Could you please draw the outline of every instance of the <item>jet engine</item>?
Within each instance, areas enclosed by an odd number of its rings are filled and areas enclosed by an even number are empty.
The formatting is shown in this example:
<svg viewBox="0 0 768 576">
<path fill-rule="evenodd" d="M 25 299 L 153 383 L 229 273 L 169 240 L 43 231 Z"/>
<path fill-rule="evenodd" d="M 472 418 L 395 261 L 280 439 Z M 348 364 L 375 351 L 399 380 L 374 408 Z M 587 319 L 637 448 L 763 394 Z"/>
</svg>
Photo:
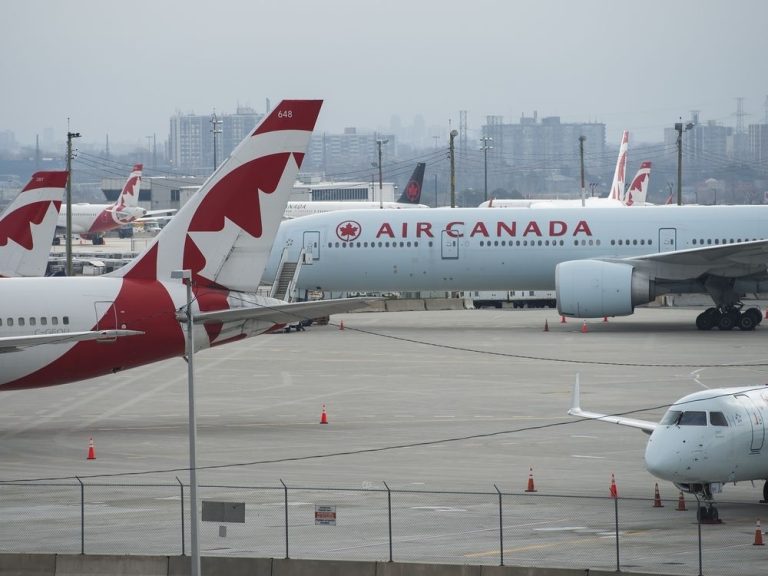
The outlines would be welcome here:
<svg viewBox="0 0 768 576">
<path fill-rule="evenodd" d="M 656 298 L 653 283 L 647 275 L 638 271 L 632 265 L 596 260 L 575 260 L 561 263 L 556 267 L 555 275 L 558 311 L 561 315 L 588 318 L 631 315 L 636 305 L 645 304 Z"/>
</svg>

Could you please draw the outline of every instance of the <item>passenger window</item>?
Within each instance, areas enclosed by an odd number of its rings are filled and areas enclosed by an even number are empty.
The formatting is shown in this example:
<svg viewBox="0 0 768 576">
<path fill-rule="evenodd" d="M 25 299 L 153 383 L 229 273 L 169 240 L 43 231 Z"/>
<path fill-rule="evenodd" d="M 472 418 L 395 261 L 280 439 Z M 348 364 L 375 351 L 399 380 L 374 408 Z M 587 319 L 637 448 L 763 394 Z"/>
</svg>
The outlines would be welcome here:
<svg viewBox="0 0 768 576">
<path fill-rule="evenodd" d="M 19 317 L 18 320 L 18 325 L 21 326 L 25 326 L 25 320 L 23 317 Z"/>
<path fill-rule="evenodd" d="M 724 413 L 720 412 L 710 412 L 710 426 L 729 426 L 726 419 Z"/>
<path fill-rule="evenodd" d="M 69 318 L 68 316 L 64 316 L 63 319 L 63 324 L 65 325 L 69 325 Z"/>
<path fill-rule="evenodd" d="M 58 318 L 56 317 L 52 317 L 51 321 L 52 325 L 58 325 Z"/>
<path fill-rule="evenodd" d="M 7 325 L 8 327 L 12 327 L 14 325 L 13 320 L 13 318 L 8 318 L 7 321 Z"/>
<path fill-rule="evenodd" d="M 35 326 L 36 324 L 36 319 L 35 317 L 31 317 L 29 320 L 30 322 L 30 326 Z"/>
<path fill-rule="evenodd" d="M 47 325 L 47 317 L 41 317 L 40 322 L 41 325 Z"/>
</svg>

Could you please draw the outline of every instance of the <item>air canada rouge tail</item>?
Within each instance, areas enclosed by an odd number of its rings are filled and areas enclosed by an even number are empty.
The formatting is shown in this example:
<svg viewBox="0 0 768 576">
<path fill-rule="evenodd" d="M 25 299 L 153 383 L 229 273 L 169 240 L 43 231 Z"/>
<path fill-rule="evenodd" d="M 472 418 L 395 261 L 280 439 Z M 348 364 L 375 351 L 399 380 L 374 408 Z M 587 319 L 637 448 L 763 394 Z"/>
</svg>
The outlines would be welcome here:
<svg viewBox="0 0 768 576">
<path fill-rule="evenodd" d="M 64 194 L 68 173 L 64 171 L 44 171 L 35 173 L 28 183 L 0 217 L 0 276 L 41 276 L 45 273 L 49 252 Z"/>
<path fill-rule="evenodd" d="M 623 203 L 628 206 L 645 204 L 646 200 L 652 163 L 649 161 L 644 161 L 632 181 L 627 192 Z"/>
<path fill-rule="evenodd" d="M 398 200 L 399 203 L 410 204 L 419 204 L 421 201 L 421 194 L 426 163 L 417 163 L 416 167 L 409 180 L 403 192 Z"/>
<path fill-rule="evenodd" d="M 116 207 L 118 210 L 123 207 L 137 207 L 138 205 L 143 169 L 143 164 L 135 164 L 123 187 L 116 203 Z"/>
<path fill-rule="evenodd" d="M 156 238 L 143 255 L 112 275 L 134 279 L 168 280 L 173 270 L 191 269 L 197 286 L 252 292 L 257 289 L 275 235 L 321 107 L 320 100 L 285 100 L 258 124 L 251 134 L 240 143 L 230 156 L 209 178 L 200 189 L 180 210 Z"/>
<path fill-rule="evenodd" d="M 609 198 L 623 202 L 625 193 L 625 177 L 628 149 L 628 144 L 629 132 L 625 130 L 623 133 L 613 179 L 611 189 L 609 194 Z"/>
</svg>

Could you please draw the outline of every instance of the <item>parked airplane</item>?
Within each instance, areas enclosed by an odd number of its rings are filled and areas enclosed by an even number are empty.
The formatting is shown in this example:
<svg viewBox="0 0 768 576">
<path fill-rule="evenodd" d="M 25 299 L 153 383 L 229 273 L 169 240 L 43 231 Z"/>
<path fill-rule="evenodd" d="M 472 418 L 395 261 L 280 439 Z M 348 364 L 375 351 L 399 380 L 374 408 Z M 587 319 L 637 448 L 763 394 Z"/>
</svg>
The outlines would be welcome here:
<svg viewBox="0 0 768 576">
<path fill-rule="evenodd" d="M 581 408 L 578 375 L 573 390 L 572 408 L 567 412 L 572 415 L 637 428 L 650 435 L 645 452 L 646 469 L 656 477 L 673 482 L 680 490 L 701 496 L 708 506 L 698 509 L 702 520 L 718 520 L 718 512 L 713 503 L 713 495 L 721 490 L 722 484 L 756 480 L 763 481 L 763 499 L 768 501 L 768 466 L 765 423 L 768 416 L 768 386 L 711 389 L 687 395 L 673 403 L 659 423 L 648 421 L 587 411 Z"/>
<path fill-rule="evenodd" d="M 652 163 L 648 160 L 641 163 L 640 168 L 633 179 L 625 195 L 623 203 L 628 206 L 641 205 L 646 205 L 646 201 Z"/>
<path fill-rule="evenodd" d="M 716 305 L 697 316 L 698 329 L 753 329 L 763 318 L 757 307 L 741 312 L 743 295 L 768 290 L 768 240 L 768 206 L 648 206 L 638 209 L 507 208 L 352 211 L 316 215 L 282 222 L 263 280 L 273 282 L 283 262 L 302 262 L 296 281 L 297 289 L 341 291 L 500 290 L 511 289 L 556 290 L 558 309 L 561 315 L 584 318 L 631 315 L 636 307 L 666 293 L 707 293 Z"/>
<path fill-rule="evenodd" d="M 68 175 L 67 171 L 44 171 L 33 174 L 29 182 L 0 216 L 0 277 L 25 276 L 43 276 L 47 266 L 51 243 L 55 231 L 58 214 L 62 204 Z"/>
<path fill-rule="evenodd" d="M 186 286 L 171 273 L 181 269 L 191 270 L 194 294 L 195 350 L 240 340 L 300 319 L 363 307 L 362 300 L 320 301 L 291 304 L 254 294 L 321 106 L 320 100 L 287 100 L 280 103 L 254 129 L 138 257 L 120 270 L 96 277 L 7 278 L 0 285 L 0 389 L 40 387 L 86 379 L 185 354 L 185 336 L 178 320 L 187 303 Z"/>
<path fill-rule="evenodd" d="M 143 164 L 135 164 L 117 200 L 112 204 L 101 204 L 79 203 L 72 205 L 72 215 L 71 220 L 72 234 L 86 235 L 93 239 L 94 243 L 101 243 L 100 239 L 102 234 L 130 223 L 155 220 L 162 215 L 168 216 L 176 211 L 175 209 L 161 210 L 146 210 L 138 205 L 138 199 L 143 168 Z M 63 206 L 59 215 L 58 227 L 66 230 L 67 222 L 67 207 Z"/>
<path fill-rule="evenodd" d="M 419 204 L 421 195 L 425 167 L 425 163 L 418 162 L 402 194 L 396 202 L 355 201 L 289 201 L 283 218 L 289 219 L 333 211 L 355 209 L 372 209 L 395 208 L 399 209 L 414 208 L 428 208 L 427 205 Z"/>
</svg>

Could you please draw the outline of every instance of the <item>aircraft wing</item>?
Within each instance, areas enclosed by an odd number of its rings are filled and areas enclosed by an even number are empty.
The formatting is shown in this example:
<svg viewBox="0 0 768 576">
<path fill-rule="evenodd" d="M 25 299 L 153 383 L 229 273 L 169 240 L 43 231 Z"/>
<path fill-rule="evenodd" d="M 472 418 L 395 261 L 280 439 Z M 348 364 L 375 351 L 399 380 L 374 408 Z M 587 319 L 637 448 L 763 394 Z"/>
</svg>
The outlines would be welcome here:
<svg viewBox="0 0 768 576">
<path fill-rule="evenodd" d="M 577 375 L 573 390 L 572 405 L 568 412 L 571 415 L 587 419 L 593 419 L 621 425 L 631 427 L 637 428 L 648 434 L 652 433 L 658 425 L 656 422 L 618 416 L 602 414 L 594 412 L 582 410 L 580 406 L 580 393 L 579 376 Z"/>
<path fill-rule="evenodd" d="M 768 269 L 768 240 L 757 240 L 746 242 L 707 246 L 698 248 L 657 253 L 624 259 L 619 261 L 631 264 L 637 268 L 648 272 L 659 278 L 675 280 L 695 278 L 705 274 L 724 277 L 742 277 L 765 273 Z"/>
<path fill-rule="evenodd" d="M 267 307 L 240 308 L 207 312 L 199 312 L 194 315 L 194 322 L 215 322 L 245 320 L 252 319 L 270 321 L 277 323 L 294 323 L 301 320 L 356 310 L 366 307 L 370 303 L 381 300 L 381 298 L 349 298 L 345 299 L 324 300 L 288 303 L 284 303 Z"/>
<path fill-rule="evenodd" d="M 89 331 L 34 335 L 15 337 L 4 337 L 0 338 L 0 353 L 15 351 L 19 349 L 31 347 L 46 344 L 68 343 L 77 341 L 98 340 L 106 340 L 110 341 L 116 338 L 140 335 L 145 333 L 141 331 L 129 330 L 102 330 L 100 331 Z"/>
</svg>

